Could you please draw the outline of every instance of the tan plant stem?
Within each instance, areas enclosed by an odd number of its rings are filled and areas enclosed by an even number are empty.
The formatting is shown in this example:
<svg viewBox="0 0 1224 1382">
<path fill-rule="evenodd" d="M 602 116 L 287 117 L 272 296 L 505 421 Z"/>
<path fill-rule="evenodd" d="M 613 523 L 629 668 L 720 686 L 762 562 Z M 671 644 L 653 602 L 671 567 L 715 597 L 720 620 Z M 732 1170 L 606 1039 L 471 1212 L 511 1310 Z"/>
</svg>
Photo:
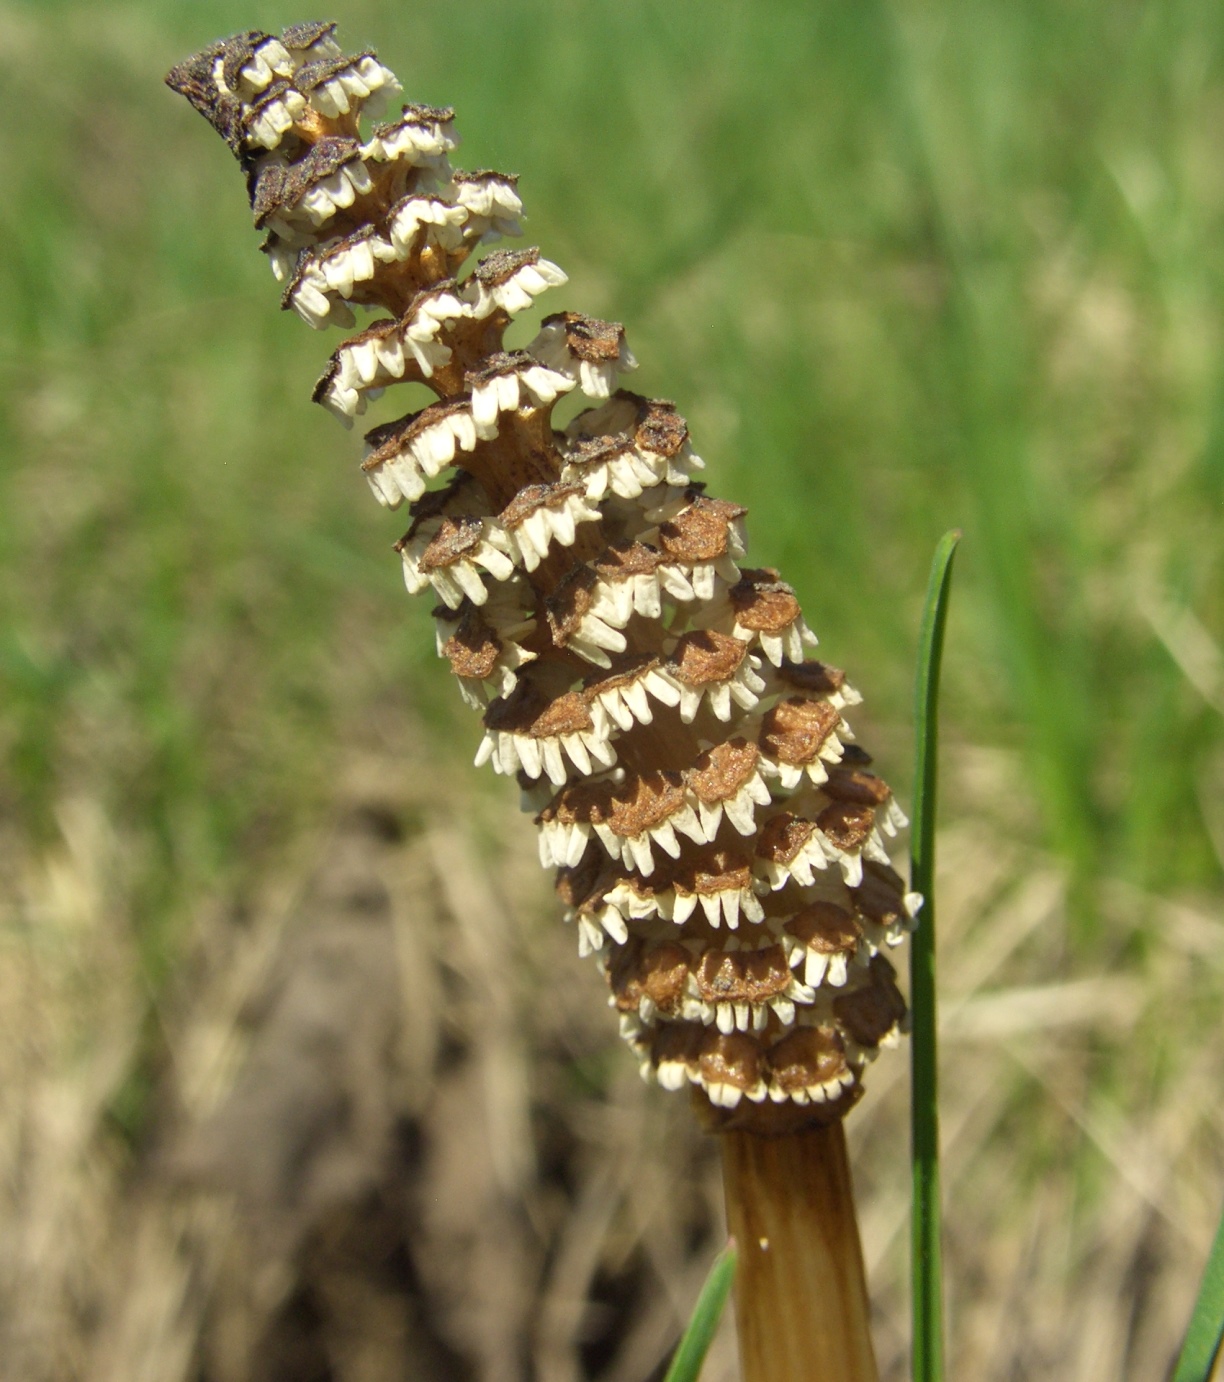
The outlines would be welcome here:
<svg viewBox="0 0 1224 1382">
<path fill-rule="evenodd" d="M 877 1382 L 878 1374 L 869 1329 L 869 1304 L 843 1125 L 839 1121 L 772 1138 L 735 1130 L 721 1135 L 728 1228 L 740 1247 L 735 1293 L 743 1382 Z"/>
</svg>

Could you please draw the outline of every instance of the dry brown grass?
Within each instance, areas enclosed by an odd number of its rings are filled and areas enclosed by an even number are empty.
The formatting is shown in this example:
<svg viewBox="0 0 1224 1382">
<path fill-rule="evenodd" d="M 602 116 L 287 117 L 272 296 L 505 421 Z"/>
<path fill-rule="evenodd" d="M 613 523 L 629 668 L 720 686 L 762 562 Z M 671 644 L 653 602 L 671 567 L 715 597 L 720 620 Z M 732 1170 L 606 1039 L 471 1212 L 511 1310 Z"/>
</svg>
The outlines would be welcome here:
<svg viewBox="0 0 1224 1382">
<path fill-rule="evenodd" d="M 615 1039 L 598 980 L 556 918 L 526 825 L 500 796 L 432 796 L 427 761 L 355 760 L 327 831 L 304 840 L 249 908 L 202 898 L 184 978 L 159 1012 L 167 1053 L 156 1084 L 154 1136 L 131 1153 L 107 1116 L 141 1041 L 142 994 L 128 941 L 122 842 L 87 799 L 62 804 L 61 844 L 10 869 L 5 882 L 0 1050 L 3 1263 L 0 1344 L 5 1382 L 196 1382 L 440 1379 L 642 1382 L 672 1342 L 722 1234 L 717 1156 L 680 1101 L 644 1087 Z M 1159 1378 L 1176 1348 L 1213 1226 L 1222 1157 L 1224 1051 L 1191 1039 L 1223 988 L 1224 925 L 1190 905 L 1114 889 L 1098 900 L 1118 941 L 1111 973 L 1080 975 L 1067 942 L 1066 890 L 1055 866 L 1010 841 L 992 804 L 1013 790 L 1006 758 L 961 752 L 949 795 L 974 808 L 943 833 L 943 1103 L 953 1376 L 981 1378 Z M 883 1057 L 849 1126 L 884 1376 L 906 1377 L 907 1099 L 904 1055 Z M 708 1382 L 736 1376 L 729 1321 L 705 1371 Z M 1161 938 L 1146 954 L 1129 942 L 1143 923 Z"/>
</svg>

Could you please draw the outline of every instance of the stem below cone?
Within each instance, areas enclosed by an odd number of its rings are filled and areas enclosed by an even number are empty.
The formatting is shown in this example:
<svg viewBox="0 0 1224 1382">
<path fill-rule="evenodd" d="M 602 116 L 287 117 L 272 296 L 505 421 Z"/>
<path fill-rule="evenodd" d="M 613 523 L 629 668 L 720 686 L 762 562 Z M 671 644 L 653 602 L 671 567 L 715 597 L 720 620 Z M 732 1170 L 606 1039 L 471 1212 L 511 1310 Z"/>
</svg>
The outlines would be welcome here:
<svg viewBox="0 0 1224 1382">
<path fill-rule="evenodd" d="M 744 1131 L 721 1134 L 728 1228 L 739 1244 L 740 1255 L 735 1290 L 743 1382 L 879 1382 L 869 1328 L 869 1304 L 842 1121 L 778 1137 L 761 1137 Z"/>
</svg>

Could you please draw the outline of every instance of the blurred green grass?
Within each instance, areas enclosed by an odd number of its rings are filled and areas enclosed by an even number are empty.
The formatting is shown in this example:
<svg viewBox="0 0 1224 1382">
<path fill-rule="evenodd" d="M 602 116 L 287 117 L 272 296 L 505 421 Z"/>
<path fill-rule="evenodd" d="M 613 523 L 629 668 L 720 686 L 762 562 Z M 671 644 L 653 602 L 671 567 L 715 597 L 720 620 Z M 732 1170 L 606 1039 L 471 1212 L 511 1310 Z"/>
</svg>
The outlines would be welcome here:
<svg viewBox="0 0 1224 1382">
<path fill-rule="evenodd" d="M 1022 754 L 1036 807 L 1031 830 L 1076 873 L 1085 942 L 1092 943 L 1094 886 L 1107 875 L 1164 893 L 1221 883 L 1211 804 L 1224 796 L 1220 706 L 1167 650 L 1179 642 L 1159 621 L 1190 612 L 1218 642 L 1224 632 L 1220 521 L 1224 489 L 1224 167 L 1215 136 L 1224 110 L 1224 15 L 1205 3 L 773 3 L 688 0 L 413 7 L 355 0 L 330 7 L 349 48 L 375 44 L 414 98 L 457 106 L 464 164 L 519 171 L 533 241 L 572 275 L 556 302 L 624 320 L 642 366 L 635 387 L 679 401 L 717 492 L 749 504 L 753 554 L 796 584 L 826 652 L 863 687 L 890 777 L 905 782 L 911 671 L 929 550 L 948 526 L 966 531 L 944 683 L 946 738 Z M 419 720 L 464 763 L 476 732 L 434 659 L 426 602 L 405 599 L 391 545 L 403 524 L 376 509 L 355 469 L 358 443 L 306 400 L 331 345 L 279 311 L 232 161 L 216 137 L 159 80 L 167 67 L 218 34 L 310 17 L 292 3 L 9 3 L 0 9 L 5 52 L 0 355 L 0 809 L 35 841 L 54 832 L 56 803 L 84 790 L 130 831 L 142 951 L 154 990 L 173 969 L 184 916 L 203 889 L 236 886 L 327 805 L 345 748 L 389 742 Z"/>
</svg>

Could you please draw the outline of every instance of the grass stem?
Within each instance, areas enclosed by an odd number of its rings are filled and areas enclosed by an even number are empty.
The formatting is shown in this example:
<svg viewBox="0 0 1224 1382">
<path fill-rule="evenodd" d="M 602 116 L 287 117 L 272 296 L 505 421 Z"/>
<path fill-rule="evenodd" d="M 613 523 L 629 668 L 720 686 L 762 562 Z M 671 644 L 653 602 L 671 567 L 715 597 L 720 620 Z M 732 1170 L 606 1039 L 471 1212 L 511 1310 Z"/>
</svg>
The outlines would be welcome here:
<svg viewBox="0 0 1224 1382">
<path fill-rule="evenodd" d="M 1224 1217 L 1221 1218 L 1207 1262 L 1185 1341 L 1172 1382 L 1208 1382 L 1224 1339 Z"/>
<path fill-rule="evenodd" d="M 738 1255 L 733 1237 L 716 1259 L 707 1277 L 692 1315 L 665 1375 L 664 1382 L 697 1382 L 703 1362 L 716 1332 L 735 1275 Z"/>
<path fill-rule="evenodd" d="M 939 681 L 953 560 L 961 534 L 954 530 L 942 537 L 933 560 L 920 636 L 915 709 L 916 752 L 914 818 L 911 840 L 911 886 L 925 898 L 910 950 L 911 981 L 912 1157 L 913 1179 L 912 1222 L 913 1382 L 942 1382 L 944 1363 L 941 1251 L 935 957 L 935 904 L 934 893 Z"/>
</svg>

